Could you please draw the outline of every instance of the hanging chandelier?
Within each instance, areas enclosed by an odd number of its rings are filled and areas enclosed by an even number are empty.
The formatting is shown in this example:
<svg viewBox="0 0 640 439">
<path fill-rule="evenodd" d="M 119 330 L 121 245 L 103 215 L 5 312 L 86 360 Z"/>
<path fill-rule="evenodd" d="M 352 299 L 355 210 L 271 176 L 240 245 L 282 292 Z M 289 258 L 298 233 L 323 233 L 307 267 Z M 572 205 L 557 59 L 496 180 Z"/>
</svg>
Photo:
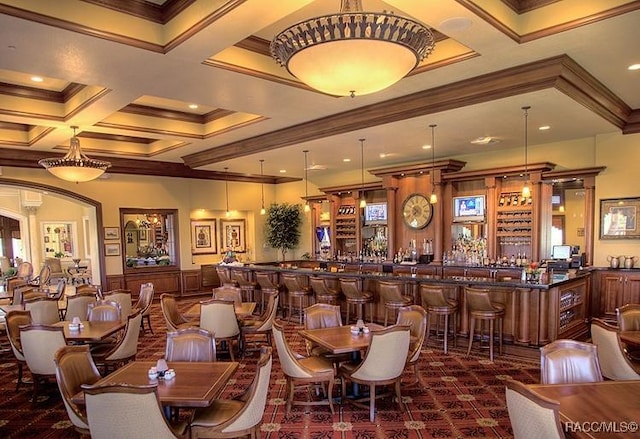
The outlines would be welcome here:
<svg viewBox="0 0 640 439">
<path fill-rule="evenodd" d="M 86 156 L 81 150 L 79 141 L 76 135 L 77 126 L 71 126 L 74 132 L 73 136 L 70 140 L 70 147 L 67 153 L 64 157 L 42 159 L 37 162 L 55 176 L 61 179 L 72 182 L 85 182 L 93 180 L 97 178 L 101 175 L 111 166 L 110 162 L 100 160 L 92 159 Z"/>
<path fill-rule="evenodd" d="M 425 26 L 414 20 L 397 16 L 390 12 L 363 12 L 361 0 L 342 0 L 340 13 L 317 17 L 295 24 L 276 35 L 270 45 L 271 56 L 281 65 L 302 82 L 323 93 L 340 96 L 358 96 L 373 93 L 389 87 L 404 77 L 434 50 L 435 42 L 432 32 Z"/>
</svg>

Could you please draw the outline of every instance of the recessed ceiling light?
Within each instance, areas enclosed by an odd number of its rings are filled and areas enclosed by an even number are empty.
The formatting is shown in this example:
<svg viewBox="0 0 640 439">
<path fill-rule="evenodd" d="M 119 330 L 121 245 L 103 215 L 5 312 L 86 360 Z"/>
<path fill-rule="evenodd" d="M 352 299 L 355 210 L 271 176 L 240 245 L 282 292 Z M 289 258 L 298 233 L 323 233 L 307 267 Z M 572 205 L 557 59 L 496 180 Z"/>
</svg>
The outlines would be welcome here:
<svg viewBox="0 0 640 439">
<path fill-rule="evenodd" d="M 424 145 L 423 144 L 422 149 L 431 149 L 432 146 L 430 145 Z"/>
<path fill-rule="evenodd" d="M 287 172 L 286 169 L 283 169 L 279 170 L 279 173 L 286 173 Z"/>
<path fill-rule="evenodd" d="M 39 76 L 32 76 L 30 79 L 34 82 L 43 82 L 43 78 Z"/>
<path fill-rule="evenodd" d="M 344 157 L 343 162 L 351 162 L 351 159 L 349 158 L 345 158 Z"/>
<path fill-rule="evenodd" d="M 190 104 L 188 107 L 191 109 L 197 109 L 198 107 L 198 105 L 196 104 Z"/>
<path fill-rule="evenodd" d="M 387 155 L 384 153 L 380 153 L 379 156 L 381 158 L 385 158 Z"/>
<path fill-rule="evenodd" d="M 628 70 L 634 71 L 636 70 L 640 70 L 640 63 L 635 63 L 637 64 L 633 64 L 628 67 Z"/>
<path fill-rule="evenodd" d="M 551 127 L 548 125 L 544 125 L 537 128 L 541 131 L 550 130 Z"/>
</svg>

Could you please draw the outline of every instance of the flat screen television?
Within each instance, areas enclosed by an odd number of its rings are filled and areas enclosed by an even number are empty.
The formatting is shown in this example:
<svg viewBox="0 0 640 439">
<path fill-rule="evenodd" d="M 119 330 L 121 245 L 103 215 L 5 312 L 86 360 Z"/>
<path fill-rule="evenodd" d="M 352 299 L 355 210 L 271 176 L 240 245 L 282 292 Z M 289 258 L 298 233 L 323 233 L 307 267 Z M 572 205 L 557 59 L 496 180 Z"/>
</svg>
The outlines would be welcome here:
<svg viewBox="0 0 640 439">
<path fill-rule="evenodd" d="M 387 225 L 387 203 L 368 203 L 365 208 L 364 215 L 365 225 Z"/>
<path fill-rule="evenodd" d="M 453 198 L 453 222 L 485 222 L 486 204 L 486 200 L 484 195 L 475 195 L 473 196 L 462 196 Z"/>
</svg>

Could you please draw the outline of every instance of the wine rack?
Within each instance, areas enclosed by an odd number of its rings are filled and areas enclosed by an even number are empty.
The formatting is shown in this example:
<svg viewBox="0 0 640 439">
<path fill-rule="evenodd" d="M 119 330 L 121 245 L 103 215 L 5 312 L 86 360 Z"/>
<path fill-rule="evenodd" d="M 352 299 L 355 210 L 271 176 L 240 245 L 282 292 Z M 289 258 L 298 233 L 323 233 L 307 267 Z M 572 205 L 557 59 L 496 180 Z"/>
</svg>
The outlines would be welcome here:
<svg viewBox="0 0 640 439">
<path fill-rule="evenodd" d="M 357 219 L 355 205 L 343 205 L 338 208 L 335 224 L 336 224 L 336 239 L 356 239 Z"/>
<path fill-rule="evenodd" d="M 520 192 L 505 192 L 500 194 L 497 209 L 496 234 L 498 245 L 498 253 L 504 256 L 519 254 L 527 256 L 531 256 L 531 242 L 533 223 L 532 209 L 534 200 L 530 197 L 523 197 Z"/>
<path fill-rule="evenodd" d="M 559 303 L 558 314 L 559 318 L 558 333 L 558 337 L 571 338 L 570 334 L 578 326 L 582 325 L 586 316 L 585 305 L 585 298 L 587 286 L 585 281 L 573 285 L 559 288 Z"/>
</svg>

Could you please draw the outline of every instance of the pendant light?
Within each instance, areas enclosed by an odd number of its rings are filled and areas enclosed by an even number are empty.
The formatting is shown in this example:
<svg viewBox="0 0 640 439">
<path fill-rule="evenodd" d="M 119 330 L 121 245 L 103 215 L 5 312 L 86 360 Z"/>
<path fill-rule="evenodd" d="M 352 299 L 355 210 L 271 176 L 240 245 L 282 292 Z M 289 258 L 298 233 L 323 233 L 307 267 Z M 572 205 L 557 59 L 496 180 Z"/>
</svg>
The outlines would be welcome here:
<svg viewBox="0 0 640 439">
<path fill-rule="evenodd" d="M 432 124 L 428 126 L 430 126 L 431 130 L 431 135 L 432 139 L 431 140 L 432 158 L 431 181 L 431 189 L 432 189 L 429 201 L 431 205 L 432 204 L 436 204 L 438 200 L 435 191 L 435 184 L 434 180 L 435 174 L 435 130 L 436 124 Z"/>
<path fill-rule="evenodd" d="M 308 150 L 304 150 L 304 168 L 305 190 L 305 201 L 304 212 L 307 213 L 311 211 L 308 199 L 308 173 L 307 158 Z"/>
<path fill-rule="evenodd" d="M 226 207 L 226 211 L 225 215 L 227 218 L 231 216 L 231 213 L 229 209 L 229 202 L 228 181 L 228 167 L 224 167 L 225 175 L 225 193 Z"/>
<path fill-rule="evenodd" d="M 528 110 L 532 107 L 528 106 L 523 106 L 522 109 L 524 112 L 524 141 L 525 163 L 525 172 L 524 176 L 526 180 L 522 189 L 522 197 L 526 199 L 527 198 L 531 197 L 531 194 L 528 170 Z"/>
<path fill-rule="evenodd" d="M 265 215 L 266 213 L 265 205 L 264 200 L 264 181 L 262 181 L 261 186 L 261 206 L 260 215 Z M 263 165 L 264 159 L 260 159 L 260 171 L 261 179 L 263 176 Z"/>
<path fill-rule="evenodd" d="M 80 147 L 80 143 L 76 135 L 77 126 L 72 126 L 73 132 L 73 136 L 70 140 L 70 147 L 67 153 L 64 157 L 60 157 L 41 159 L 38 163 L 45 168 L 52 174 L 57 177 L 64 180 L 77 183 L 90 181 L 95 179 L 102 175 L 112 164 L 106 161 L 89 158 L 82 151 Z"/>
<path fill-rule="evenodd" d="M 361 208 L 365 208 L 367 204 L 366 201 L 365 197 L 364 184 L 364 144 L 365 138 L 358 139 L 360 140 L 361 146 L 361 194 L 360 196 L 361 198 L 359 206 Z"/>
</svg>

